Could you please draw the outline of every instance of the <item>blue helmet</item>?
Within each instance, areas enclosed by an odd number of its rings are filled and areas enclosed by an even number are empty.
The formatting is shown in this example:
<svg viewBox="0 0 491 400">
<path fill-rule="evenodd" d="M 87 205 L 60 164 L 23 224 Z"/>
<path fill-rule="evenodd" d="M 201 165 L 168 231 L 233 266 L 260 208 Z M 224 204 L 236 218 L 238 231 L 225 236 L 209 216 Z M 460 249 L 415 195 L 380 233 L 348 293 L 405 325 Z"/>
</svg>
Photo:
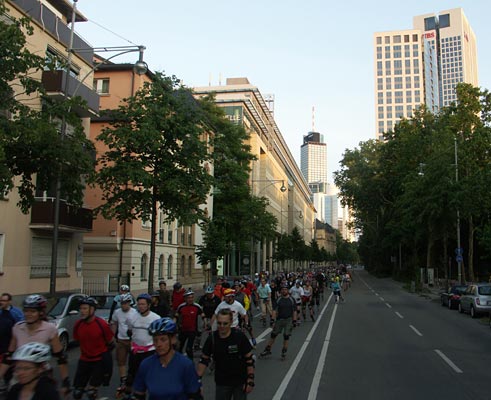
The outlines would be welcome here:
<svg viewBox="0 0 491 400">
<path fill-rule="evenodd" d="M 211 285 L 207 287 L 205 291 L 205 293 L 213 293 L 214 291 L 213 285 L 212 287 Z"/>
<path fill-rule="evenodd" d="M 168 317 L 164 317 L 156 320 L 152 322 L 148 328 L 148 333 L 152 336 L 167 334 L 174 334 L 177 332 L 177 328 L 176 324 L 172 319 Z"/>
<path fill-rule="evenodd" d="M 146 303 L 151 303 L 152 297 L 147 293 L 143 293 L 139 295 L 138 294 L 137 301 L 141 299 L 144 299 L 148 302 Z"/>
</svg>

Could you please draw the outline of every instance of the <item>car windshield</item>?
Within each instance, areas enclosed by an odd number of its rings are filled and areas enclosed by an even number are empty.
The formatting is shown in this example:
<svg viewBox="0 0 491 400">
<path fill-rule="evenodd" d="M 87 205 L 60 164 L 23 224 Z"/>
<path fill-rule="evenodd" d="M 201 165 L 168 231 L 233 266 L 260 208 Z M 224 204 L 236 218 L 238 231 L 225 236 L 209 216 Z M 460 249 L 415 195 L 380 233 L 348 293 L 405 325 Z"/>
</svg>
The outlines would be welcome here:
<svg viewBox="0 0 491 400">
<path fill-rule="evenodd" d="M 98 309 L 111 309 L 112 304 L 115 296 L 112 295 L 108 296 L 104 295 L 105 296 L 94 296 L 98 303 Z"/>
<path fill-rule="evenodd" d="M 482 286 L 478 288 L 478 293 L 481 295 L 491 295 L 491 286 Z"/>
<path fill-rule="evenodd" d="M 68 297 L 61 297 L 56 299 L 54 304 L 48 313 L 49 316 L 56 317 L 62 314 L 68 300 Z"/>
</svg>

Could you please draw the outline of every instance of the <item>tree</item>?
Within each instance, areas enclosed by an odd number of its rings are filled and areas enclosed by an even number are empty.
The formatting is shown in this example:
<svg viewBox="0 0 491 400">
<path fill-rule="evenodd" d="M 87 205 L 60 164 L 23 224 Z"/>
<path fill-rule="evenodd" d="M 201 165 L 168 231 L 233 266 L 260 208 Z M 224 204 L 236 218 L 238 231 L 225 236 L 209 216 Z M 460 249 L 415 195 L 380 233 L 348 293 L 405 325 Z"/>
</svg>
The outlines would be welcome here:
<svg viewBox="0 0 491 400">
<path fill-rule="evenodd" d="M 23 213 L 28 213 L 34 201 L 36 188 L 48 191 L 53 188 L 61 170 L 62 196 L 68 203 L 78 206 L 82 204 L 85 184 L 81 178 L 89 176 L 93 169 L 93 145 L 86 137 L 79 117 L 71 111 L 75 105 L 84 107 L 80 99 L 70 99 L 62 102 L 54 101 L 45 96 L 42 85 L 37 76 L 41 70 L 50 66 L 43 58 L 30 52 L 26 47 L 27 37 L 33 34 L 33 29 L 28 18 L 8 18 L 0 20 L 0 191 L 3 193 L 14 188 L 14 177 L 19 177 L 20 183 L 18 188 L 20 200 L 18 205 Z M 63 138 L 60 134 L 60 125 L 63 118 L 70 127 L 70 133 Z M 0 15 L 6 15 L 7 9 L 4 1 L 0 0 Z M 43 96 L 42 106 L 38 106 L 41 102 Z"/>
<path fill-rule="evenodd" d="M 159 209 L 163 212 L 165 221 L 177 220 L 183 224 L 191 224 L 203 219 L 206 213 L 202 206 L 206 201 L 212 181 L 211 176 L 205 168 L 204 163 L 210 160 L 207 139 L 207 116 L 206 109 L 199 100 L 194 99 L 191 91 L 180 84 L 176 77 L 168 77 L 161 73 L 156 73 L 152 82 L 148 82 L 131 97 L 127 99 L 112 113 L 113 121 L 110 127 L 103 130 L 97 139 L 103 142 L 109 149 L 98 158 L 100 168 L 94 182 L 102 188 L 104 202 L 97 210 L 106 218 L 116 218 L 119 222 L 138 219 L 151 221 L 151 233 L 148 290 L 152 292 L 155 260 L 157 213 Z"/>
</svg>

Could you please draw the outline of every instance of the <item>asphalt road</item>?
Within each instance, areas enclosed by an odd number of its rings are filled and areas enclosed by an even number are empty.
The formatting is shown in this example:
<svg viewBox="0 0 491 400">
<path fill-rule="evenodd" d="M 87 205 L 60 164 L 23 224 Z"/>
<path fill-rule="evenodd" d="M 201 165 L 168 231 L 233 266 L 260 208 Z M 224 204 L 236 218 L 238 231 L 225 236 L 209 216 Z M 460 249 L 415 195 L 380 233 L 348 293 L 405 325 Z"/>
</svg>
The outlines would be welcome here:
<svg viewBox="0 0 491 400">
<path fill-rule="evenodd" d="M 491 330 L 483 322 L 441 307 L 438 301 L 405 292 L 399 285 L 391 280 L 374 278 L 364 271 L 356 271 L 353 285 L 345 294 L 346 301 L 337 305 L 329 297 L 329 291 L 317 314 L 316 322 L 307 321 L 294 330 L 286 360 L 280 361 L 281 337 L 276 340 L 272 355 L 256 361 L 256 386 L 249 399 L 281 399 L 310 400 L 340 397 L 344 400 L 359 399 L 396 400 L 415 399 L 422 400 L 459 399 L 486 400 L 491 399 L 490 375 L 491 367 Z M 254 318 L 255 335 L 263 339 L 257 346 L 257 355 L 264 349 L 270 330 L 260 327 L 259 318 Z M 203 380 L 205 399 L 214 399 L 213 374 L 207 373 Z M 119 380 L 116 365 L 111 387 L 101 389 L 100 395 L 112 399 Z M 75 370 L 78 348 L 70 350 L 70 368 L 72 377 Z"/>
</svg>

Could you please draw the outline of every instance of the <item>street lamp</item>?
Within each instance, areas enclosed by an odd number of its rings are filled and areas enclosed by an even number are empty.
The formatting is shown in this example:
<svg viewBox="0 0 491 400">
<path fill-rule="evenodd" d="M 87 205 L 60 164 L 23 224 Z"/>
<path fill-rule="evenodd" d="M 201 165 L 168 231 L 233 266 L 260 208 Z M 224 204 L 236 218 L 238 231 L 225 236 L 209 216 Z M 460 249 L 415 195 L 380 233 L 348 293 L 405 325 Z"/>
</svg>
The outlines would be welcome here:
<svg viewBox="0 0 491 400">
<path fill-rule="evenodd" d="M 61 165 L 57 172 L 54 205 L 52 246 L 50 272 L 50 295 L 55 295 L 56 291 L 56 281 L 57 263 L 59 235 L 60 215 L 61 187 Z M 134 72 L 139 75 L 143 75 L 147 72 L 148 68 L 147 64 L 143 61 L 144 46 L 137 46 L 103 47 L 90 49 L 89 51 L 93 51 L 104 52 L 109 51 L 118 53 L 93 66 L 91 70 L 80 80 L 71 96 L 75 97 L 77 92 L 87 77 L 92 73 L 101 65 L 118 56 L 131 52 L 139 51 L 139 58 L 134 67 Z M 65 96 L 68 97 L 69 91 L 68 92 L 69 81 L 73 52 L 78 52 L 87 51 L 87 49 L 73 49 L 74 32 L 78 0 L 73 0 L 70 36 L 69 45 L 67 49 L 67 60 L 65 70 L 64 84 Z M 65 116 L 63 116 L 61 126 L 60 135 L 62 141 L 66 135 L 67 125 Z"/>
<path fill-rule="evenodd" d="M 268 182 L 269 184 L 264 186 L 259 192 L 258 195 L 270 186 L 275 184 L 281 182 L 281 185 L 280 190 L 283 194 L 287 189 L 284 183 L 284 180 L 276 179 L 271 180 L 267 179 L 265 180 L 251 180 L 252 184 L 260 182 Z"/>
</svg>

